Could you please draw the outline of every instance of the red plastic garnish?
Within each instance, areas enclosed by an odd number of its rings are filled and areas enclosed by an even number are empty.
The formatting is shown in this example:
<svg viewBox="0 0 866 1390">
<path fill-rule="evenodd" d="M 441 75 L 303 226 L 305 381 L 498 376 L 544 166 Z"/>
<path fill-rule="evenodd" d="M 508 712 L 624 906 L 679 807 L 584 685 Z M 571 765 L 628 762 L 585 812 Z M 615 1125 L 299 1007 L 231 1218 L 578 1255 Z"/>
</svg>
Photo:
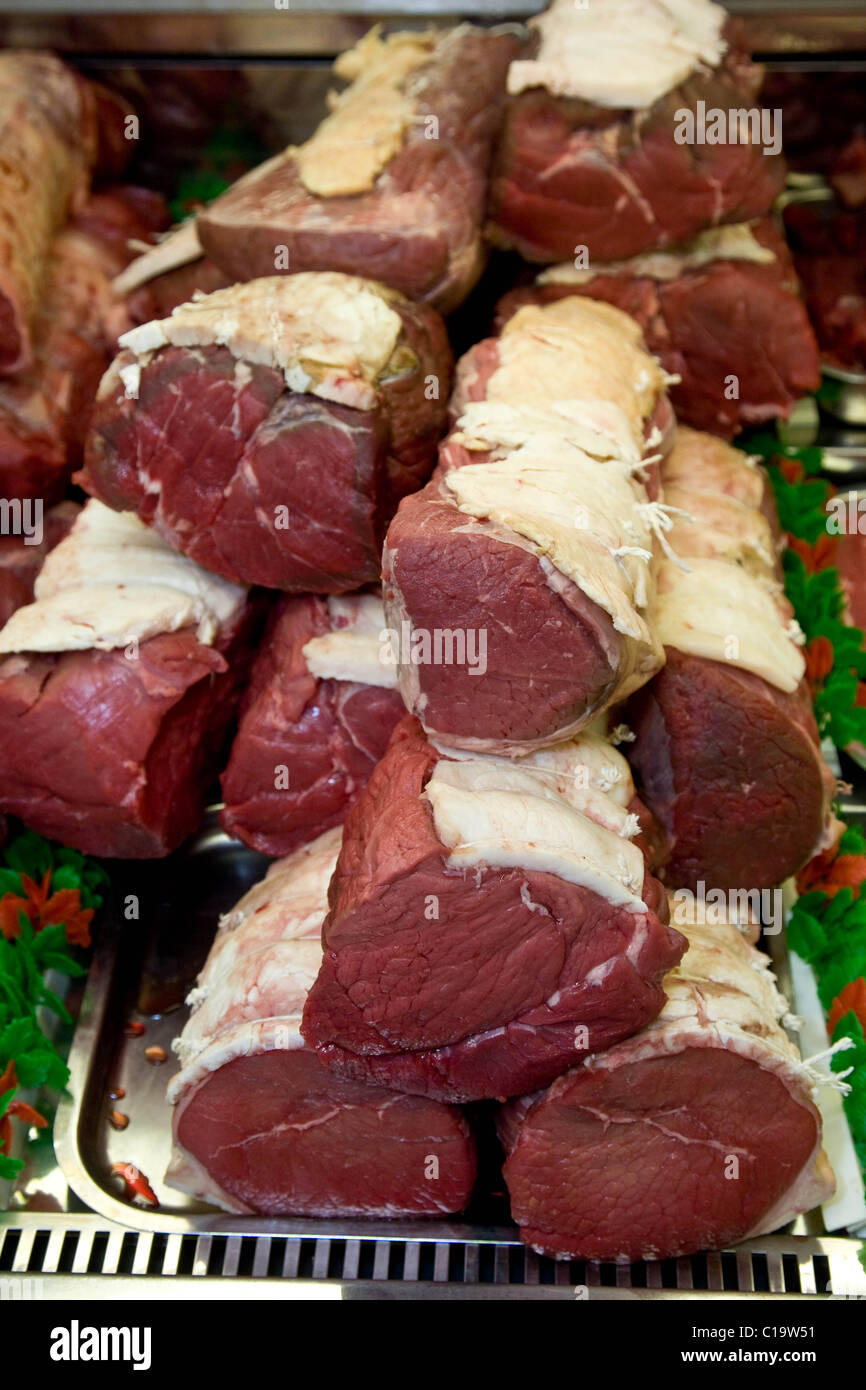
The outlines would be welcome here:
<svg viewBox="0 0 866 1390">
<path fill-rule="evenodd" d="M 112 1173 L 121 1178 L 125 1186 L 125 1194 L 128 1200 L 133 1200 L 136 1196 L 153 1206 L 159 1206 L 158 1200 L 150 1185 L 146 1176 L 134 1165 L 130 1163 L 118 1162 L 112 1165 Z"/>
<path fill-rule="evenodd" d="M 827 1027 L 831 1040 L 836 1027 L 843 1016 L 852 1010 L 866 1033 L 866 978 L 861 976 L 845 985 L 833 1002 L 829 1011 Z"/>
<path fill-rule="evenodd" d="M 145 1034 L 146 1030 L 146 1026 L 139 1022 L 135 1021 L 131 1021 L 126 1024 L 124 1031 L 125 1035 L 129 1037 L 139 1037 Z"/>
<path fill-rule="evenodd" d="M 12 1138 L 12 1117 L 41 1129 L 47 1126 L 47 1120 L 25 1102 L 12 1099 L 0 1121 L 0 1154 L 8 1155 Z M 17 1087 L 18 1083 L 14 1065 L 14 1060 L 10 1059 L 0 1079 L 0 1095 Z"/>
<path fill-rule="evenodd" d="M 47 926 L 64 924 L 67 940 L 70 944 L 85 947 L 91 944 L 90 925 L 94 915 L 94 909 L 82 909 L 79 889 L 66 889 L 50 894 L 51 870 L 47 870 L 40 885 L 26 874 L 20 875 L 24 896 L 9 893 L 0 898 L 0 930 L 7 940 L 13 940 L 20 935 L 19 913 L 23 913 L 37 933 Z"/>
<path fill-rule="evenodd" d="M 809 642 L 804 651 L 806 670 L 806 676 L 812 688 L 820 688 L 833 668 L 835 657 L 834 649 L 829 639 L 824 635 L 818 635 Z"/>
<path fill-rule="evenodd" d="M 797 885 L 800 895 L 813 891 L 820 891 L 832 898 L 843 888 L 850 887 L 855 897 L 859 896 L 866 879 L 866 855 L 840 854 L 832 849 L 814 858 L 797 874 Z"/>
</svg>

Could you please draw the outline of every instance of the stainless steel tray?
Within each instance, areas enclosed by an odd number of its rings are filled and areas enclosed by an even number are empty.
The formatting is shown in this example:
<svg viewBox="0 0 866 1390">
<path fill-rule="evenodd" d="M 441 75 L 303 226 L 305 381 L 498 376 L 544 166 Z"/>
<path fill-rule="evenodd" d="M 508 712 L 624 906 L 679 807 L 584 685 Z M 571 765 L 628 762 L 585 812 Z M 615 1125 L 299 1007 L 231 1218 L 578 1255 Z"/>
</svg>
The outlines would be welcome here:
<svg viewBox="0 0 866 1390">
<path fill-rule="evenodd" d="M 516 1229 L 510 1222 L 496 1152 L 482 1150 L 478 1193 L 466 1215 L 458 1220 L 319 1220 L 227 1215 L 166 1187 L 163 1177 L 169 1156 L 171 1110 L 165 1099 L 165 1083 L 177 1064 L 170 1049 L 187 1016 L 182 1001 L 208 951 L 217 918 L 261 875 L 267 861 L 220 832 L 212 811 L 201 833 L 169 860 L 141 865 L 125 864 L 114 869 L 112 900 L 108 903 L 69 1054 L 70 1083 L 56 1115 L 54 1144 L 58 1165 L 69 1188 L 90 1210 L 110 1222 L 142 1232 L 178 1236 L 274 1237 L 292 1240 L 325 1240 L 469 1246 L 515 1247 L 523 1252 Z M 157 1209 L 127 1199 L 111 1165 L 132 1162 L 147 1178 L 160 1203 Z M 819 1211 L 800 1218 L 776 1238 L 789 1253 L 825 1232 Z M 775 969 L 783 990 L 788 984 L 787 957 L 782 937 L 770 938 Z M 158 1066 L 147 1061 L 146 1048 L 163 1048 L 169 1060 Z M 116 1109 L 129 1118 L 126 1129 L 114 1129 L 109 1118 Z M 138 909 L 138 919 L 123 916 Z"/>
<path fill-rule="evenodd" d="M 847 424 L 860 428 L 866 427 L 866 372 L 845 369 L 825 362 L 822 368 L 824 375 L 837 383 L 837 392 L 831 404 L 825 402 L 824 408 L 836 418 Z"/>
</svg>

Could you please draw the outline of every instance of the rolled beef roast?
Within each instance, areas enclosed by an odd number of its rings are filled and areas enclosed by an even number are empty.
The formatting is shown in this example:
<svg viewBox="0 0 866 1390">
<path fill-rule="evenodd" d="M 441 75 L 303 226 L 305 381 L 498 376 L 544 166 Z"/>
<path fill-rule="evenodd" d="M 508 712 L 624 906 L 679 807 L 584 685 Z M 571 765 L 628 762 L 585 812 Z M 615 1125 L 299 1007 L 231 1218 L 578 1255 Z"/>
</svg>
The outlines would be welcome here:
<svg viewBox="0 0 866 1390">
<path fill-rule="evenodd" d="M 123 349 L 102 381 L 93 415 L 81 484 L 114 509 L 134 511 L 176 549 L 230 581 L 298 592 L 340 593 L 379 579 L 382 536 L 400 498 L 420 486 L 431 470 L 444 420 L 450 372 L 450 351 L 441 320 L 433 310 L 375 283 L 336 273 L 313 273 L 251 281 L 183 304 L 170 317 L 139 326 L 120 338 Z"/>
<path fill-rule="evenodd" d="M 509 99 L 491 184 L 489 235 L 499 244 L 517 249 L 526 259 L 545 262 L 569 260 L 584 246 L 592 259 L 619 260 L 651 250 L 682 244 L 707 227 L 766 215 L 785 181 L 784 160 L 763 145 L 757 99 L 763 73 L 745 54 L 739 25 L 708 0 L 682 0 L 674 7 L 659 0 L 604 0 L 603 4 L 576 6 L 569 0 L 555 0 L 549 10 L 529 23 L 534 35 L 525 54 L 509 66 Z M 744 112 L 744 121 L 730 131 L 731 113 Z"/>
<path fill-rule="evenodd" d="M 667 925 L 667 902 L 635 839 L 640 826 L 626 763 L 611 745 L 594 734 L 520 759 L 444 754 L 424 738 L 418 722 L 408 716 L 396 729 L 388 750 L 346 818 L 343 845 L 329 892 L 330 909 L 323 928 L 324 957 L 304 1010 L 302 1035 L 338 1075 L 449 1101 L 500 1098 L 525 1092 L 550 1080 L 573 1063 L 576 1051 L 604 1049 L 654 1018 L 664 1001 L 660 980 L 684 950 L 684 940 Z"/>
<path fill-rule="evenodd" d="M 16 815 L 40 833 L 86 853 L 109 857 L 144 858 L 166 855 L 198 827 L 249 664 L 252 614 L 245 592 L 179 556 L 132 515 L 114 513 L 92 500 L 83 508 L 70 533 L 49 555 L 35 583 L 35 602 L 15 611 L 0 633 L 0 809 Z"/>
<path fill-rule="evenodd" d="M 331 112 L 307 143 L 283 152 L 246 175 L 197 216 L 198 234 L 206 256 L 233 280 L 272 275 L 277 271 L 337 270 L 378 280 L 414 299 L 425 299 L 446 313 L 460 303 L 478 278 L 484 262 L 481 234 L 492 145 L 501 121 L 507 65 L 518 49 L 513 30 L 491 30 L 462 25 L 445 32 L 398 32 L 383 37 L 376 28 L 337 60 L 334 72 L 352 84 L 331 102 Z"/>
<path fill-rule="evenodd" d="M 623 261 L 593 261 L 588 268 L 577 268 L 570 262 L 542 271 L 534 285 L 509 292 L 498 305 L 498 326 L 526 303 L 545 304 L 575 293 L 606 301 L 632 315 L 640 325 L 648 349 L 677 380 L 671 383 L 670 398 L 679 422 L 729 438 L 746 425 L 788 415 L 797 399 L 820 384 L 819 352 L 785 241 L 770 218 L 753 223 L 711 228 L 680 249 L 642 254 Z"/>
<path fill-rule="evenodd" d="M 112 290 L 112 279 L 130 258 L 126 243 L 131 236 L 140 241 L 156 231 L 165 208 L 160 197 L 134 187 L 119 186 L 94 194 L 51 244 L 40 304 L 31 327 L 31 364 L 15 376 L 0 379 L 0 492 L 7 498 L 40 499 L 46 506 L 64 496 L 73 470 L 80 465 L 91 409 L 102 377 L 116 349 L 118 335 L 131 326 L 123 305 Z"/>
<path fill-rule="evenodd" d="M 3 153 L 0 169 L 0 199 L 5 210 L 0 235 L 0 373 L 18 372 L 29 367 L 33 359 L 32 333 L 48 270 L 53 241 L 71 213 L 77 210 L 86 197 L 98 142 L 96 104 L 91 87 L 53 54 L 35 51 L 6 51 L 0 55 L 0 147 Z"/>
<path fill-rule="evenodd" d="M 277 604 L 254 665 L 228 767 L 221 780 L 225 806 L 220 819 L 225 830 L 260 851 L 279 858 L 328 829 L 341 823 L 387 746 L 392 731 L 406 710 L 396 689 L 396 672 L 389 644 L 382 645 L 385 623 L 381 597 L 371 593 L 326 599 L 313 596 L 286 597 Z"/>
<path fill-rule="evenodd" d="M 667 539 L 677 559 L 664 557 L 659 562 L 653 623 L 667 655 L 663 669 L 630 700 L 624 716 L 636 737 L 627 750 L 640 794 L 668 836 L 669 856 L 659 875 L 672 887 L 759 888 L 776 886 L 832 841 L 836 826 L 830 811 L 836 784 L 821 755 L 799 632 L 782 588 L 776 548 L 778 525 L 766 476 L 747 456 L 716 439 L 682 428 L 675 447 L 661 467 L 664 496 L 676 519 Z"/>
<path fill-rule="evenodd" d="M 402 698 L 432 736 L 449 745 L 484 751 L 518 751 L 569 738 L 603 710 L 641 685 L 661 666 L 662 651 L 646 618 L 653 585 L 650 565 L 655 512 L 647 491 L 672 418 L 664 393 L 665 375 L 644 347 L 635 321 L 608 305 L 573 296 L 543 307 L 525 306 L 507 322 L 500 338 L 482 341 L 459 364 L 452 408 L 457 424 L 440 451 L 440 467 L 428 487 L 403 502 L 387 533 L 383 561 L 387 619 L 395 638 Z"/>
<path fill-rule="evenodd" d="M 814 1078 L 779 1024 L 788 1007 L 777 991 L 765 956 L 752 947 L 738 924 L 694 922 L 681 928 L 690 943 L 684 958 L 663 983 L 668 1000 L 658 1017 L 640 1033 L 562 1074 L 547 1091 L 509 1102 L 501 1112 L 499 1130 L 508 1156 L 504 1168 L 513 1214 L 526 1244 L 554 1258 L 627 1261 L 676 1257 L 704 1249 L 718 1249 L 774 1230 L 833 1195 L 834 1177 L 821 1146 L 821 1121 L 813 1100 Z"/>
<path fill-rule="evenodd" d="M 785 227 L 809 312 L 825 362 L 839 369 L 861 373 L 866 369 L 866 206 L 845 208 L 831 202 L 791 202 L 784 210 Z"/>
<path fill-rule="evenodd" d="M 340 847 L 340 830 L 336 828 L 272 867 L 221 922 L 213 947 L 189 999 L 192 1015 L 174 1046 L 183 1068 L 168 1085 L 173 1105 L 173 1155 L 166 1179 L 171 1185 L 232 1212 L 329 1217 L 434 1215 L 460 1211 L 471 1197 L 476 1168 L 474 1140 L 464 1115 L 455 1107 L 339 1078 L 303 1043 L 298 1026 L 305 999 L 321 959 L 321 923 L 327 907 L 327 887 Z"/>
</svg>

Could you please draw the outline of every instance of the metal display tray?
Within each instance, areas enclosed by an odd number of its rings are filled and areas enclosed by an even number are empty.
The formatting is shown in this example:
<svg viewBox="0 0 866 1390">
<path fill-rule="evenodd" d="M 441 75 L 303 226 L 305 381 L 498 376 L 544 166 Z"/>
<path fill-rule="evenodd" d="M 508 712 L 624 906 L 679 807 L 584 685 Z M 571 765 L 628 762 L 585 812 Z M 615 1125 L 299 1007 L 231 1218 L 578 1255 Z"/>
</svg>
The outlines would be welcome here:
<svg viewBox="0 0 866 1390">
<path fill-rule="evenodd" d="M 56 1115 L 54 1144 L 58 1165 L 69 1188 L 91 1211 L 116 1227 L 128 1227 L 143 1235 L 211 1242 L 212 1238 L 267 1240 L 293 1249 L 298 1242 L 400 1251 L 488 1250 L 509 1265 L 529 1259 L 542 1281 L 598 1284 L 606 1266 L 571 1260 L 560 1265 L 525 1251 L 510 1219 L 496 1152 L 482 1148 L 477 1194 L 467 1214 L 457 1220 L 415 1219 L 320 1220 L 229 1215 L 173 1191 L 162 1181 L 170 1151 L 171 1109 L 165 1098 L 165 1083 L 177 1064 L 170 1049 L 186 1018 L 184 998 L 207 954 L 218 914 L 229 909 L 263 871 L 267 861 L 220 832 L 212 810 L 201 833 L 168 861 L 115 867 L 112 897 L 106 908 L 69 1055 L 70 1083 Z M 856 1241 L 838 1237 L 825 1243 L 820 1211 L 799 1218 L 782 1233 L 747 1243 L 725 1258 L 751 1260 L 757 1250 L 801 1264 L 831 1246 L 856 1273 Z M 705 1290 L 742 1289 L 742 1283 L 715 1283 L 708 1270 L 724 1258 L 721 1253 L 674 1261 L 646 1262 L 617 1268 L 616 1286 L 661 1290 L 674 1278 L 673 1287 Z M 147 1178 L 160 1203 L 158 1208 L 127 1200 L 111 1168 L 114 1163 L 133 1163 Z M 775 970 L 784 989 L 788 982 L 787 958 L 782 938 L 770 938 Z M 824 1292 L 811 1281 L 780 1284 L 779 1292 Z M 169 1060 L 157 1066 L 147 1060 L 146 1049 L 163 1048 Z M 116 1109 L 129 1118 L 127 1127 L 117 1130 L 109 1118 Z"/>
</svg>

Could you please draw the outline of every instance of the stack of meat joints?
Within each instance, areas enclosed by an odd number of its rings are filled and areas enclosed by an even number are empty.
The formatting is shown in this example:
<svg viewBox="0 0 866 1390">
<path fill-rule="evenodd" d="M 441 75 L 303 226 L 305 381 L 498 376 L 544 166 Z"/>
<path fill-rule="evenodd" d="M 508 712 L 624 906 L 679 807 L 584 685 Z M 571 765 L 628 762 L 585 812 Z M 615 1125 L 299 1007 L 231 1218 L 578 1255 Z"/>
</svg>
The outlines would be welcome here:
<svg viewBox="0 0 866 1390">
<path fill-rule="evenodd" d="M 478 343 L 459 363 L 434 477 L 402 500 L 383 540 L 384 609 L 373 591 L 281 599 L 251 684 L 224 784 L 226 828 L 281 860 L 255 892 L 269 903 L 258 930 L 244 902 L 222 925 L 178 1045 L 172 1182 L 234 1211 L 357 1213 L 383 1210 L 367 1162 L 345 1172 L 346 1105 L 356 1105 L 358 1146 L 378 1145 L 394 1211 L 456 1210 L 467 1189 L 418 1187 L 422 1148 L 405 1147 L 408 1170 L 397 1171 L 385 1122 L 371 1135 L 371 1110 L 402 1126 L 416 1100 L 412 1133 L 435 1157 L 470 1103 L 497 1102 L 509 1192 L 524 1239 L 551 1255 L 619 1259 L 676 1255 L 774 1228 L 832 1191 L 809 1072 L 782 1030 L 786 1010 L 756 949 L 752 919 L 706 923 L 700 889 L 775 887 L 832 838 L 832 780 L 821 759 L 797 629 L 781 590 L 779 526 L 761 470 L 721 440 L 676 425 L 666 388 L 676 387 L 686 416 L 721 433 L 784 408 L 812 381 L 814 349 L 779 241 L 763 218 L 781 177 L 773 160 L 746 146 L 687 160 L 672 138 L 672 87 L 690 81 L 699 95 L 755 92 L 756 75 L 710 4 L 678 9 L 695 44 L 677 42 L 677 70 L 653 53 L 630 121 L 620 92 L 607 122 L 587 104 L 602 95 L 536 90 L 511 104 L 494 185 L 493 214 L 502 237 L 543 260 L 573 254 L 577 208 L 600 208 L 595 253 L 655 259 L 609 269 L 605 283 L 633 288 L 598 293 L 560 272 L 502 305 L 498 336 Z M 676 293 L 700 326 L 733 287 L 752 305 L 772 367 L 730 407 L 700 337 L 674 334 Z M 609 160 L 608 183 L 564 195 L 565 244 L 539 248 L 519 238 L 524 156 L 566 164 L 562 142 L 574 138 L 576 183 Z M 648 160 L 635 131 L 670 156 L 684 181 L 670 217 L 641 193 L 637 165 Z M 307 920 L 325 948 L 302 957 L 302 930 L 287 903 L 306 902 L 305 874 L 320 845 L 334 857 L 327 899 Z M 616 228 L 639 228 L 635 244 L 609 237 L 613 202 L 631 187 L 641 216 L 615 217 Z M 511 66 L 512 92 L 531 88 L 532 55 Z M 669 907 L 671 889 L 695 894 L 691 919 Z M 198 230 L 211 256 L 228 212 Z M 788 342 L 771 344 L 768 324 L 784 309 Z M 520 133 L 536 116 L 554 152 Z M 470 1164 L 459 1144 L 449 1159 L 449 1180 Z M 555 223 L 528 198 L 524 207 L 536 228 Z M 595 6 L 601 23 L 629 6 Z M 566 28 L 585 12 L 555 7 Z M 319 1145 L 307 1125 L 324 1111 Z"/>
<path fill-rule="evenodd" d="M 387 534 L 383 563 L 388 630 L 395 635 L 401 692 L 414 717 L 403 721 L 346 820 L 323 936 L 326 955 L 304 1010 L 302 1034 L 337 1074 L 453 1103 L 524 1095 L 506 1108 L 502 1134 L 517 1156 L 524 1131 L 527 1169 L 516 1156 L 505 1165 L 517 1215 L 531 1242 L 547 1253 L 609 1258 L 678 1253 L 758 1232 L 829 1190 L 809 1081 L 771 1014 L 772 1046 L 740 1061 L 739 1045 L 758 1025 L 744 1015 L 753 965 L 718 973 L 688 986 L 693 1026 L 668 1030 L 653 1022 L 673 1007 L 668 983 L 691 939 L 670 917 L 659 877 L 672 887 L 754 887 L 780 883 L 832 834 L 832 780 L 821 759 L 796 630 L 778 578 L 778 527 L 760 469 L 722 441 L 672 426 L 661 373 L 631 320 L 610 306 L 572 297 L 515 312 L 498 339 L 480 343 L 458 364 L 450 430 L 432 483 L 402 504 Z M 642 1133 L 667 1106 L 667 1091 L 645 1086 L 644 1113 L 594 1111 L 599 1128 L 587 1139 L 607 1202 L 630 1193 L 622 1226 L 580 1206 L 585 1156 L 566 1135 L 551 1161 L 549 1185 L 533 1183 L 533 1125 L 569 1106 L 557 1097 L 632 1046 L 646 1077 L 681 1042 L 690 1057 L 672 1072 L 682 1119 L 666 1128 L 670 1146 L 685 1150 L 707 1123 L 691 1096 L 690 1067 L 731 1088 L 718 1108 L 751 1153 L 763 1116 L 730 1106 L 742 1065 L 772 1090 L 780 1054 L 797 1128 L 774 1131 L 782 1175 L 768 1184 L 761 1164 L 744 1166 L 733 1198 L 713 1138 L 703 1179 L 659 1210 L 656 1189 L 665 1160 L 644 1166 Z M 423 659 L 424 642 L 473 630 L 485 632 L 485 663 Z M 612 723 L 640 778 L 637 799 L 625 759 L 604 733 Z M 606 1137 L 620 1118 L 638 1122 L 620 1148 Z M 719 1027 L 699 1002 L 702 992 L 720 994 Z M 646 1204 L 655 1216 L 626 1237 L 630 1214 Z"/>
<path fill-rule="evenodd" d="M 828 833 L 830 790 L 802 682 L 803 660 L 778 578 L 778 529 L 759 469 L 723 442 L 674 426 L 662 370 L 644 348 L 637 324 L 612 306 L 573 296 L 545 306 L 526 305 L 458 364 L 449 429 L 433 480 L 401 504 L 384 541 L 385 611 L 374 593 L 281 600 L 254 677 L 225 779 L 225 825 L 270 854 L 290 852 L 254 892 L 275 905 L 256 921 L 244 903 L 224 922 L 191 1001 L 192 1017 L 177 1045 L 183 1070 L 173 1083 L 175 1152 L 169 1180 L 232 1211 L 359 1214 L 388 1206 L 364 1162 L 347 1175 L 343 1130 L 350 1107 L 360 1146 L 379 1146 L 393 1212 L 454 1209 L 467 1199 L 466 1103 L 498 1100 L 515 1214 L 528 1240 L 551 1254 L 619 1258 L 676 1254 L 769 1229 L 831 1190 L 808 1075 L 778 1025 L 784 1009 L 740 928 L 673 923 L 665 887 L 693 886 L 692 868 L 713 884 L 774 884 L 801 865 Z M 307 867 L 323 845 L 335 862 L 326 899 L 303 930 L 322 938 L 320 957 L 287 905 L 304 898 Z M 699 722 L 641 715 L 641 699 L 663 708 L 670 667 L 706 706 Z M 684 779 L 714 759 L 717 844 Z M 748 704 L 735 736 L 743 765 L 719 758 L 734 698 Z M 422 1161 L 447 1150 L 449 1179 L 432 1191 Z M 392 1130 L 412 1120 L 404 1170 L 393 1166 Z M 658 1185 L 679 1164 L 692 1176 L 660 1204 Z M 614 740 L 634 751 L 649 811 Z M 618 1219 L 602 1220 L 594 1198 L 615 1209 L 620 1189 L 630 1193 Z M 746 1155 L 732 1194 L 722 1154 Z M 645 1165 L 643 1133 L 668 1137 Z M 691 1147 L 711 1130 L 699 1165 L 689 1169 Z M 309 1141 L 308 1122 L 323 1112 L 330 1121 Z M 768 1103 L 781 1115 L 770 1136 L 763 1127 Z M 599 1188 L 586 1189 L 584 1165 L 597 1167 Z M 630 1112 L 619 1093 L 639 1082 Z M 746 1081 L 758 1100 L 734 1103 Z M 696 847 L 685 863 L 686 825 Z"/>
<path fill-rule="evenodd" d="M 0 282 L 0 488 L 3 498 L 52 504 L 64 495 L 73 468 L 80 462 L 91 402 L 126 320 L 126 310 L 112 290 L 112 280 L 130 260 L 129 240 L 149 240 L 167 221 L 162 199 L 144 190 L 105 182 L 119 175 L 135 143 L 124 138 L 125 108 L 108 93 L 79 77 L 49 53 L 0 54 L 0 130 L 5 153 L 0 178 L 4 212 Z"/>
<path fill-rule="evenodd" d="M 167 855 L 199 825 L 209 784 L 222 772 L 223 829 L 277 862 L 221 922 L 177 1043 L 171 1184 L 234 1212 L 311 1216 L 433 1215 L 465 1210 L 474 1188 L 476 1128 L 497 1118 L 514 1215 L 526 1240 L 550 1255 L 612 1260 L 677 1255 L 771 1229 L 831 1191 L 809 1069 L 800 1062 L 749 916 L 702 917 L 702 891 L 775 888 L 834 837 L 833 783 L 820 755 L 798 630 L 782 592 L 779 525 L 761 469 L 719 437 L 788 407 L 815 375 L 814 347 L 783 249 L 766 217 L 783 169 L 758 143 L 680 143 L 677 112 L 749 106 L 760 78 L 718 5 L 560 1 L 530 29 L 370 35 L 337 64 L 348 84 L 307 144 L 279 153 L 129 267 L 114 287 L 129 296 L 118 353 L 101 380 L 76 481 L 91 495 L 78 516 L 59 517 L 38 576 L 10 551 L 8 570 L 23 599 L 0 633 L 0 807 L 60 841 L 108 857 Z M 444 321 L 481 274 L 486 194 L 490 237 L 554 268 L 502 301 L 497 328 L 453 365 Z"/>
<path fill-rule="evenodd" d="M 500 245 L 516 248 L 530 261 L 552 263 L 533 288 L 518 289 L 500 308 L 504 315 L 529 299 L 543 302 L 576 292 L 615 303 L 640 321 L 649 348 L 679 380 L 671 399 L 682 422 L 729 437 L 746 424 L 788 414 L 796 399 L 820 384 L 819 354 L 784 240 L 767 215 L 786 178 L 772 115 L 756 105 L 762 74 L 743 49 L 740 25 L 710 0 L 687 0 L 674 6 L 655 0 L 612 0 L 586 5 L 556 0 L 549 10 L 529 24 L 533 36 L 508 73 L 509 104 L 491 188 L 490 235 Z M 728 129 L 729 115 L 740 118 L 735 130 Z"/>
<path fill-rule="evenodd" d="M 35 603 L 18 609 L 0 635 L 0 736 L 6 756 L 0 786 L 0 804 L 37 830 L 102 856 L 143 857 L 168 853 L 196 828 L 243 690 L 266 596 L 249 586 L 330 593 L 331 598 L 284 599 L 274 613 L 248 689 L 237 749 L 226 774 L 227 822 L 251 843 L 280 855 L 336 823 L 378 757 L 400 712 L 394 667 L 380 664 L 381 601 L 376 594 L 339 596 L 378 577 L 383 533 L 400 497 L 423 482 L 432 468 L 446 410 L 451 361 L 442 321 L 433 309 L 360 277 L 313 272 L 249 282 L 181 306 L 171 317 L 130 330 L 98 390 L 80 481 L 93 495 L 66 541 L 50 555 L 35 584 Z M 267 788 L 282 795 L 279 811 L 268 805 Z"/>
</svg>

